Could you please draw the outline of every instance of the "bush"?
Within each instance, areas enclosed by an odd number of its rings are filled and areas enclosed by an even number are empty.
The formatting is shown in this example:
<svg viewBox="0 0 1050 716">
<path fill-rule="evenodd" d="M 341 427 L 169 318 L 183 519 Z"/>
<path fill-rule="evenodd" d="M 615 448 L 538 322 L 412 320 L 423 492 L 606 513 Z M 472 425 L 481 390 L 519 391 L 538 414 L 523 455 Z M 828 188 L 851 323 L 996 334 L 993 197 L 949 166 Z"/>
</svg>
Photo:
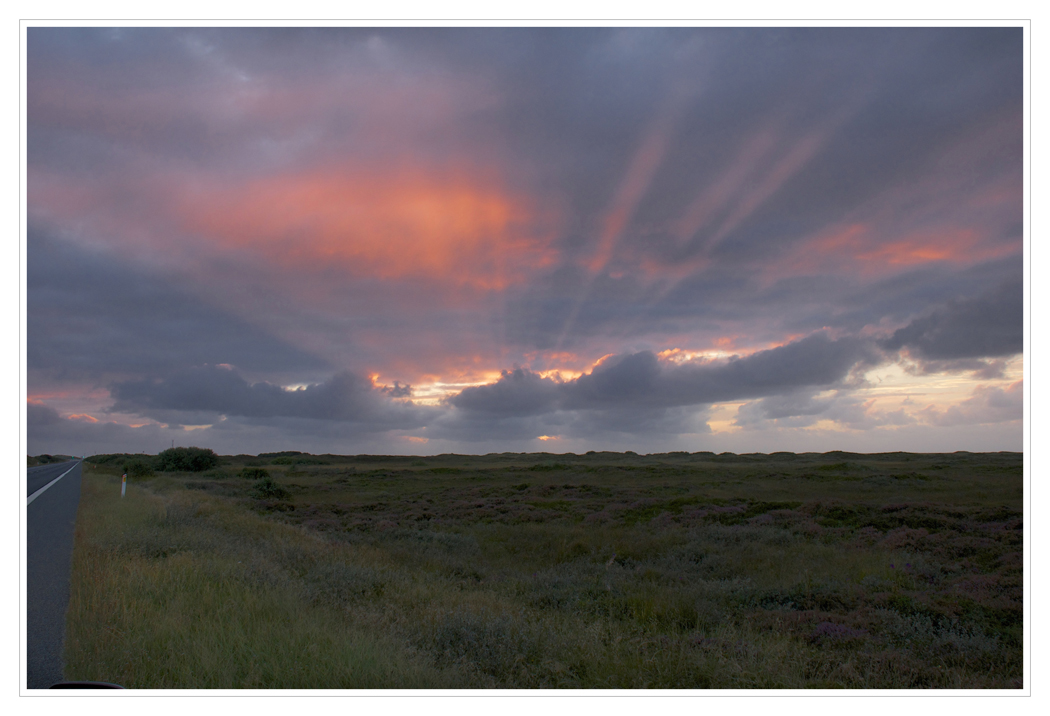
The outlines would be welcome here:
<svg viewBox="0 0 1050 716">
<path fill-rule="evenodd" d="M 325 460 L 306 456 L 302 457 L 290 456 L 281 456 L 273 459 L 270 464 L 275 465 L 321 465 L 328 464 Z"/>
<path fill-rule="evenodd" d="M 175 447 L 163 451 L 157 456 L 156 463 L 157 469 L 163 471 L 179 471 L 202 472 L 218 465 L 218 456 L 210 449 L 195 447 Z"/>
<path fill-rule="evenodd" d="M 288 492 L 268 476 L 256 483 L 252 491 L 254 496 L 260 499 L 282 499 L 288 496 Z"/>
<path fill-rule="evenodd" d="M 266 469 L 255 467 L 246 467 L 241 470 L 240 475 L 241 478 L 250 479 L 265 479 L 269 478 L 269 474 Z"/>
<path fill-rule="evenodd" d="M 128 454 L 121 453 L 117 454 L 98 454 L 87 457 L 85 461 L 100 466 L 112 466 L 121 465 L 130 458 L 134 457 Z"/>
<path fill-rule="evenodd" d="M 69 456 L 61 455 L 54 455 L 45 454 L 34 457 L 27 456 L 27 461 L 29 465 L 45 464 L 65 462 L 73 459 Z"/>
<path fill-rule="evenodd" d="M 131 478 L 141 478 L 154 476 L 154 472 L 150 464 L 144 460 L 138 459 L 126 461 L 123 467 L 124 472 Z"/>
</svg>

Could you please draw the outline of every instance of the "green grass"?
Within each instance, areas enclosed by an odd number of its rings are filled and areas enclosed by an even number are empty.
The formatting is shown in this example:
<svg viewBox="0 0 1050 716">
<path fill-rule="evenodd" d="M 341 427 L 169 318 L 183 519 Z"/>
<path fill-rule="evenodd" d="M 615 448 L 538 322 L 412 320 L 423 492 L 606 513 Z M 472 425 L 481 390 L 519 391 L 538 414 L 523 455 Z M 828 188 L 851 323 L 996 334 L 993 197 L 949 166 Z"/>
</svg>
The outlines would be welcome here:
<svg viewBox="0 0 1050 716">
<path fill-rule="evenodd" d="M 441 672 L 406 651 L 401 644 L 356 623 L 338 608 L 315 602 L 280 557 L 290 554 L 337 556 L 329 543 L 300 529 L 271 523 L 262 517 L 201 493 L 157 495 L 131 484 L 124 499 L 120 499 L 118 478 L 89 471 L 84 477 L 74 552 L 71 596 L 67 618 L 66 678 L 114 682 L 129 688 L 432 688 L 457 684 L 456 675 Z"/>
<path fill-rule="evenodd" d="M 276 490 L 260 490 L 253 457 L 228 458 L 209 474 L 167 473 L 132 483 L 123 501 L 112 467 L 87 468 L 78 518 L 66 644 L 67 679 L 110 681 L 139 688 L 1020 688 L 1022 669 L 1021 455 L 1016 454 L 890 455 L 625 455 L 598 453 L 584 456 L 518 455 L 403 457 L 294 456 L 296 464 L 266 463 Z"/>
</svg>

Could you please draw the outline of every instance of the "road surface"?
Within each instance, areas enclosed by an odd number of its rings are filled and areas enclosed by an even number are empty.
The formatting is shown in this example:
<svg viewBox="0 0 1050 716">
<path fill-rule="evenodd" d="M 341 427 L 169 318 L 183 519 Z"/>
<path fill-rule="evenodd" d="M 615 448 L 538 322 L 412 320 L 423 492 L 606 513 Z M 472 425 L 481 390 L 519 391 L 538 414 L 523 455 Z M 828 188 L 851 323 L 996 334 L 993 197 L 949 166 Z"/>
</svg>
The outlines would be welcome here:
<svg viewBox="0 0 1050 716">
<path fill-rule="evenodd" d="M 70 565 L 75 517 L 79 501 L 81 481 L 81 466 L 79 460 L 28 468 L 27 478 L 27 688 L 47 688 L 63 679 L 62 653 L 66 611 L 69 597 Z"/>
</svg>

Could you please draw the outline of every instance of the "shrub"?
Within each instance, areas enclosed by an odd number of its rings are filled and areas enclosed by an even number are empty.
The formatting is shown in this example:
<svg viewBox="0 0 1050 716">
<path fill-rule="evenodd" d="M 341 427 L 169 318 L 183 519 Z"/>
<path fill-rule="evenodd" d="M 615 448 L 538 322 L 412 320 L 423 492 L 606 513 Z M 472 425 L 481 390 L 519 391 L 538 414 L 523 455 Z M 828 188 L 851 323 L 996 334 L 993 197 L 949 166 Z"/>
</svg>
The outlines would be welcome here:
<svg viewBox="0 0 1050 716">
<path fill-rule="evenodd" d="M 157 469 L 163 471 L 179 471 L 202 472 L 218 465 L 218 456 L 210 449 L 195 447 L 175 447 L 163 451 L 157 456 L 156 463 Z"/>
<path fill-rule="evenodd" d="M 306 456 L 299 457 L 286 455 L 277 457 L 272 460 L 270 464 L 275 465 L 320 465 L 327 464 L 325 460 Z"/>
<path fill-rule="evenodd" d="M 61 455 L 54 455 L 45 454 L 34 457 L 36 458 L 26 456 L 31 465 L 56 463 L 65 462 L 71 460 L 71 456 Z"/>
<path fill-rule="evenodd" d="M 268 476 L 258 481 L 252 491 L 253 495 L 260 499 L 282 499 L 288 496 L 288 492 Z"/>
<path fill-rule="evenodd" d="M 118 458 L 125 458 L 125 455 L 103 454 L 88 456 L 84 461 L 98 465 L 106 465 Z"/>
<path fill-rule="evenodd" d="M 268 471 L 262 468 L 254 467 L 246 467 L 241 470 L 240 474 L 240 478 L 261 480 L 269 478 L 269 474 Z"/>
<path fill-rule="evenodd" d="M 154 477 L 154 472 L 152 467 L 147 461 L 140 459 L 133 459 L 126 462 L 123 467 L 124 472 L 130 477 L 135 478 Z"/>
</svg>

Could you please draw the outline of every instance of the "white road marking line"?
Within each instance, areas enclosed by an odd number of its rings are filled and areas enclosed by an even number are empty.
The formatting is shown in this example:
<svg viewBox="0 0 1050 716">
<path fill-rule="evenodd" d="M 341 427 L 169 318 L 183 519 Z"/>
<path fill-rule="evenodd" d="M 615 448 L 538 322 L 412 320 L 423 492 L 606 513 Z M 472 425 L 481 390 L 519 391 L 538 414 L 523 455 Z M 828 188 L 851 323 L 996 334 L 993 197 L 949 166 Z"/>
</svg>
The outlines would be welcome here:
<svg viewBox="0 0 1050 716">
<path fill-rule="evenodd" d="M 40 495 L 49 488 L 60 480 L 67 474 L 73 470 L 81 462 L 77 461 L 73 466 L 43 487 L 39 489 L 27 498 L 27 506 L 35 500 Z"/>
</svg>

